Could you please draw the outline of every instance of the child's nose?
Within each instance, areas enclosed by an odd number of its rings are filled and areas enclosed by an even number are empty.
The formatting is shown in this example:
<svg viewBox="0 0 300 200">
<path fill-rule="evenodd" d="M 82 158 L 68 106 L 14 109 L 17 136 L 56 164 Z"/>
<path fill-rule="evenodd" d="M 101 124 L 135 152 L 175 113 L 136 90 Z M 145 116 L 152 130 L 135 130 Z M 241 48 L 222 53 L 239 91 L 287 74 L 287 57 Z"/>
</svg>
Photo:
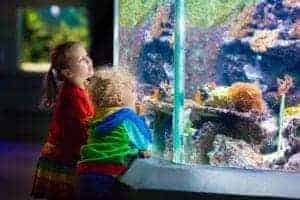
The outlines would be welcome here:
<svg viewBox="0 0 300 200">
<path fill-rule="evenodd" d="M 89 65 L 89 70 L 90 74 L 94 74 L 94 70 L 93 65 Z"/>
<path fill-rule="evenodd" d="M 93 62 L 91 58 L 89 57 L 87 57 L 86 60 L 89 66 L 93 66 Z"/>
</svg>

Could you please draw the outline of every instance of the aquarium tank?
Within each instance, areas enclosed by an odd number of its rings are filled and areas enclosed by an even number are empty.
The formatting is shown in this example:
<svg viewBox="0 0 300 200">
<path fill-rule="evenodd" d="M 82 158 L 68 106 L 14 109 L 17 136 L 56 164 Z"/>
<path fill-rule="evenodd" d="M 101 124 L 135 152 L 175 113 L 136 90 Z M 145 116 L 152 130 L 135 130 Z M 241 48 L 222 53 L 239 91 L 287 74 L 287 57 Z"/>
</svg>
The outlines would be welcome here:
<svg viewBox="0 0 300 200">
<path fill-rule="evenodd" d="M 181 163 L 250 169 L 300 171 L 300 0 L 146 0 L 115 0 L 114 65 L 127 66 L 135 73 L 138 83 L 138 94 L 139 100 L 146 110 L 143 114 L 153 133 L 153 155 L 165 159 Z"/>
</svg>

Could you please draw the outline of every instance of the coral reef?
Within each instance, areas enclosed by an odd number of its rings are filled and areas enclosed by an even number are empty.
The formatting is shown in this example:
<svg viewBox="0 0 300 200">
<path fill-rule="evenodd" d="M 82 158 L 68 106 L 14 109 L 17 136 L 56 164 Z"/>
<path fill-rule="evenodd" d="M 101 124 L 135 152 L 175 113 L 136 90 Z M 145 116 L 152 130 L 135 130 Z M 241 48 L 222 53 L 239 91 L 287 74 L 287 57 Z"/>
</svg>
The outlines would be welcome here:
<svg viewBox="0 0 300 200">
<path fill-rule="evenodd" d="M 300 120 L 298 106 L 300 102 L 300 80 L 299 9 L 299 0 L 263 0 L 259 1 L 235 0 L 186 0 L 186 36 L 185 51 L 186 55 L 185 72 L 185 96 L 192 99 L 185 100 L 185 111 L 191 110 L 191 116 L 185 116 L 184 131 L 182 135 L 183 146 L 182 150 L 187 163 L 198 163 L 232 167 L 268 169 L 297 170 L 300 148 Z M 120 53 L 120 64 L 130 65 L 136 70 L 141 92 L 140 97 L 146 105 L 147 109 L 145 113 L 147 120 L 154 132 L 154 154 L 168 159 L 172 158 L 172 89 L 169 84 L 174 80 L 173 67 L 173 49 L 174 9 L 173 0 L 150 0 L 145 3 L 121 0 Z M 281 104 L 290 107 L 281 110 L 282 114 L 278 121 L 283 121 L 279 127 L 277 116 L 283 93 L 285 102 Z M 277 78 L 287 73 L 293 77 L 295 87 L 290 90 L 291 82 L 287 76 L 282 80 L 277 80 L 280 84 L 276 87 Z M 276 150 L 278 146 L 276 137 L 281 131 L 283 151 L 277 154 Z M 217 87 L 208 88 L 205 84 L 216 80 Z M 267 155 L 271 155 L 271 162 L 263 163 Z M 152 97 L 148 96 L 155 87 Z M 264 100 L 268 103 L 266 107 Z"/>
<path fill-rule="evenodd" d="M 232 137 L 236 139 L 241 139 L 249 143 L 254 144 L 259 144 L 266 140 L 273 137 L 277 132 L 276 126 L 276 122 L 268 118 L 262 117 L 259 115 L 252 115 L 249 113 L 243 113 L 230 110 L 226 109 L 220 109 L 208 107 L 199 107 L 194 108 L 191 114 L 191 120 L 196 124 L 202 124 L 208 121 L 215 124 L 215 123 L 219 124 L 221 122 L 222 126 L 217 133 Z"/>
<path fill-rule="evenodd" d="M 197 130 L 193 136 L 193 146 L 195 153 L 196 154 L 194 158 L 191 162 L 196 163 L 208 164 L 208 160 L 207 153 L 212 150 L 213 144 L 215 137 L 218 133 L 220 130 L 224 130 L 222 125 L 208 121 L 203 123 L 201 127 Z"/>
<path fill-rule="evenodd" d="M 271 1 L 263 0 L 258 3 L 253 14 L 251 23 L 244 27 L 245 30 L 251 30 L 248 34 L 240 38 L 223 43 L 215 65 L 218 72 L 217 76 L 218 84 L 224 85 L 229 85 L 239 81 L 244 82 L 259 82 L 263 92 L 272 92 L 278 88 L 275 87 L 277 77 L 280 77 L 282 74 L 287 73 L 294 77 L 296 88 L 300 88 L 299 66 L 300 58 L 299 50 L 300 52 L 299 40 L 297 36 L 299 31 L 299 8 L 288 7 L 280 1 Z M 229 31 L 234 31 L 234 24 Z M 288 96 L 286 101 L 289 103 Z"/>
<path fill-rule="evenodd" d="M 160 6 L 157 11 L 154 21 L 150 29 L 150 37 L 152 38 L 156 38 L 160 36 L 162 34 L 163 30 L 161 26 L 161 24 L 165 24 L 168 23 L 169 19 L 170 7 L 166 6 Z"/>
<path fill-rule="evenodd" d="M 119 33 L 120 53 L 120 64 L 123 65 L 130 66 L 136 73 L 139 81 L 157 86 L 164 80 L 170 80 L 170 74 L 172 71 L 173 51 L 171 41 L 173 38 L 174 14 L 174 5 L 169 1 L 153 0 L 145 2 L 140 0 L 134 1 L 121 0 L 120 3 L 120 29 Z"/>
<path fill-rule="evenodd" d="M 299 152 L 300 152 L 300 117 L 298 116 L 292 116 L 284 118 L 281 127 L 281 137 L 277 139 L 276 150 L 278 150 L 270 154 L 264 156 L 265 158 L 266 163 L 270 168 L 275 169 L 279 169 L 284 170 L 283 165 L 287 162 L 290 157 Z"/>
<path fill-rule="evenodd" d="M 213 66 L 217 58 L 218 52 L 223 42 L 223 39 L 226 34 L 227 28 L 226 26 L 220 26 L 218 27 L 213 27 L 209 29 L 203 29 L 195 27 L 186 27 L 186 38 L 185 47 L 186 51 L 185 82 L 186 96 L 190 98 L 197 91 L 198 87 L 212 81 L 216 79 L 216 70 Z"/>
<path fill-rule="evenodd" d="M 297 116 L 289 117 L 284 121 L 283 129 L 282 135 L 287 147 L 285 153 L 289 156 L 295 153 L 296 153 L 300 152 L 300 117 L 298 114 Z"/>
<path fill-rule="evenodd" d="M 288 7 L 300 7 L 300 3 L 299 0 L 283 0 L 283 4 Z"/>
<path fill-rule="evenodd" d="M 293 24 L 291 29 L 289 33 L 290 36 L 296 39 L 300 39 L 300 19 L 297 19 L 295 23 Z"/>
<path fill-rule="evenodd" d="M 265 134 L 264 133 L 265 137 L 263 140 L 262 139 L 259 145 L 260 151 L 263 154 L 269 154 L 275 152 L 277 147 L 274 141 L 274 137 L 276 136 L 278 132 L 277 119 L 276 117 L 272 117 L 268 119 L 261 122 L 260 125 L 260 126 Z"/>
<path fill-rule="evenodd" d="M 267 102 L 269 107 L 274 111 L 279 110 L 279 105 L 280 103 L 279 98 L 277 92 L 273 91 L 271 91 L 266 93 L 265 92 L 264 97 L 265 101 Z M 297 88 L 296 89 L 292 89 L 286 96 L 286 106 L 289 107 L 294 107 L 300 104 L 300 91 L 296 90 Z"/>
<path fill-rule="evenodd" d="M 220 125 L 209 121 L 202 124 L 202 125 L 193 136 L 195 143 L 197 149 L 201 149 L 204 153 L 208 153 L 211 150 L 215 135 L 217 135 L 217 134 L 221 127 Z"/>
<path fill-rule="evenodd" d="M 297 14 L 296 15 L 297 11 L 293 6 L 288 6 L 291 5 L 296 5 L 293 3 L 289 4 L 289 5 L 282 2 L 282 0 L 276 1 L 272 1 L 264 0 L 257 4 L 256 9 L 254 15 L 254 19 L 251 25 L 253 28 L 262 30 L 263 29 L 267 29 L 271 30 L 275 29 L 279 29 L 282 34 L 283 38 L 287 31 L 296 18 Z"/>
<path fill-rule="evenodd" d="M 255 84 L 238 82 L 229 87 L 228 93 L 234 106 L 236 110 L 243 112 L 255 111 L 259 113 L 263 113 L 266 110 L 264 102 L 260 88 Z"/>
<path fill-rule="evenodd" d="M 221 121 L 222 128 L 219 129 L 219 134 L 223 134 L 237 139 L 242 139 L 250 143 L 256 144 L 260 144 L 265 139 L 271 138 L 275 135 L 277 131 L 276 126 L 276 121 L 272 120 L 266 115 L 258 115 L 255 113 L 248 113 L 238 112 L 231 109 L 227 109 L 217 108 L 205 106 L 200 106 L 190 103 L 185 105 L 185 109 L 191 109 L 191 113 L 189 117 L 194 126 L 197 127 L 201 127 L 207 122 L 215 124 L 220 124 Z M 173 104 L 162 102 L 156 102 L 148 101 L 146 103 L 148 109 L 153 110 L 157 113 L 166 113 L 171 116 Z M 202 132 L 199 128 L 198 131 Z"/>
<path fill-rule="evenodd" d="M 300 153 L 296 153 L 298 154 L 293 155 L 284 166 L 284 170 L 296 172 L 300 172 Z"/>
<path fill-rule="evenodd" d="M 162 40 L 158 39 L 154 39 L 154 40 L 144 44 L 142 47 L 140 54 L 137 60 L 137 72 L 140 82 L 154 85 L 155 86 L 159 86 L 163 82 L 167 80 L 170 81 L 172 78 L 169 72 L 172 73 L 173 51 L 171 44 L 167 41 Z"/>
<path fill-rule="evenodd" d="M 189 141 L 184 145 L 185 153 L 185 162 L 190 163 L 197 163 L 205 164 L 209 163 L 214 165 L 246 168 L 273 169 L 280 169 L 282 170 L 288 159 L 296 153 L 300 151 L 300 119 L 299 115 L 290 116 L 285 118 L 282 128 L 283 144 L 285 151 L 280 154 L 275 153 L 271 156 L 272 160 L 266 160 L 266 156 L 276 151 L 276 140 L 273 140 L 278 132 L 277 119 L 273 117 L 258 115 L 254 113 L 244 112 L 239 112 L 229 109 L 216 108 L 204 106 L 200 106 L 192 102 L 186 101 L 185 110 L 191 109 L 191 114 L 185 118 L 191 121 L 185 125 L 185 130 L 190 130 L 188 134 L 184 134 L 184 141 Z M 158 138 L 154 141 L 157 141 L 163 153 L 163 157 L 167 159 L 171 159 L 172 153 L 171 126 L 172 104 L 159 101 L 152 102 L 148 101 L 148 109 L 155 111 L 156 115 L 155 122 L 155 132 L 154 136 Z M 198 130 L 194 133 L 194 127 L 198 127 Z"/>
<path fill-rule="evenodd" d="M 294 82 L 292 77 L 288 75 L 285 75 L 283 79 L 277 78 L 277 83 L 278 87 L 277 91 L 279 97 L 280 96 L 287 94 L 290 89 L 294 86 Z"/>
<path fill-rule="evenodd" d="M 250 41 L 250 45 L 251 49 L 255 52 L 259 52 L 261 53 L 265 52 L 275 44 L 275 42 L 278 38 L 279 34 L 278 30 L 257 30 L 254 32 L 254 36 L 253 36 Z"/>
<path fill-rule="evenodd" d="M 233 108 L 241 112 L 248 112 L 252 111 L 255 112 L 262 113 L 266 111 L 265 104 L 262 95 L 261 89 L 255 84 L 251 83 L 246 83 L 238 82 L 229 87 L 218 87 L 211 91 L 208 99 L 204 103 L 205 106 L 209 106 L 219 108 L 224 108 L 231 109 Z"/>
<path fill-rule="evenodd" d="M 229 88 L 227 87 L 217 87 L 217 88 L 211 91 L 209 95 L 209 97 L 204 103 L 204 105 L 213 107 L 218 108 L 228 108 L 232 107 L 231 103 L 231 99 L 229 95 Z"/>
<path fill-rule="evenodd" d="M 277 82 L 278 86 L 277 93 L 280 98 L 280 105 L 279 116 L 279 120 L 278 127 L 279 125 L 278 134 L 278 143 L 277 145 L 278 151 L 285 151 L 284 147 L 283 149 L 282 138 L 283 124 L 284 118 L 285 100 L 286 95 L 291 87 L 293 87 L 293 79 L 291 76 L 287 75 L 285 75 L 283 79 L 279 79 L 278 77 Z"/>
<path fill-rule="evenodd" d="M 294 106 L 285 108 L 284 113 L 285 116 L 288 117 L 294 116 L 296 115 L 300 115 L 300 105 L 296 105 L 298 106 Z"/>
<path fill-rule="evenodd" d="M 236 39 L 239 39 L 246 36 L 252 31 L 250 27 L 249 29 L 249 26 L 252 21 L 253 14 L 255 9 L 255 6 L 251 5 L 253 6 L 248 6 L 244 8 L 240 15 L 238 17 L 236 21 L 232 23 L 231 27 L 229 29 L 229 37 L 232 37 Z"/>
<path fill-rule="evenodd" d="M 215 139 L 213 143 L 213 149 L 208 154 L 209 159 L 209 163 L 212 165 L 228 167 L 235 167 L 249 169 L 255 169 L 263 167 L 263 156 L 253 150 L 252 146 L 248 144 L 242 140 L 236 140 L 232 138 L 221 135 L 216 135 Z"/>
</svg>

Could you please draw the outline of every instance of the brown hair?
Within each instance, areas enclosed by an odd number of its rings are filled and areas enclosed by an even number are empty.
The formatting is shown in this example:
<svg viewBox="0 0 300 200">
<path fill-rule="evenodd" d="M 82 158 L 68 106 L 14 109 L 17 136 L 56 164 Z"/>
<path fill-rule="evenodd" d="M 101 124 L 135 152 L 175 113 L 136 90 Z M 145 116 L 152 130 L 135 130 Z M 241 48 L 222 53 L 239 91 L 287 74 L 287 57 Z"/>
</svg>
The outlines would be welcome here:
<svg viewBox="0 0 300 200">
<path fill-rule="evenodd" d="M 64 69 L 68 69 L 71 65 L 74 60 L 74 51 L 79 48 L 83 48 L 83 45 L 79 42 L 67 42 L 57 46 L 53 49 L 51 50 L 50 55 L 50 60 L 51 64 L 50 68 L 45 77 L 44 86 L 44 93 L 42 101 L 41 106 L 48 108 L 52 108 L 54 106 L 59 88 L 58 87 L 58 82 L 60 81 L 64 81 L 65 79 L 62 73 L 63 68 Z"/>
<path fill-rule="evenodd" d="M 94 75 L 90 80 L 88 87 L 89 92 L 92 98 L 92 100 L 96 108 L 106 107 L 123 106 L 128 106 L 128 95 L 132 95 L 132 98 L 135 94 L 134 91 L 136 82 L 134 77 L 126 68 L 122 67 L 113 67 L 115 68 L 108 67 L 104 67 L 104 68 L 97 70 Z"/>
</svg>

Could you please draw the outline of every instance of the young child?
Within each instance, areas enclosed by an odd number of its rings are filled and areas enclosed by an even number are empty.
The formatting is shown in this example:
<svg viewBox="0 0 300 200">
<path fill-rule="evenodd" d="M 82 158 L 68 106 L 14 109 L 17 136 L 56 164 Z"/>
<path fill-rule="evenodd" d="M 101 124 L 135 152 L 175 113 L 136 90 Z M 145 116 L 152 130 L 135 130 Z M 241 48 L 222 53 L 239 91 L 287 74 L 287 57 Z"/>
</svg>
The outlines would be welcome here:
<svg viewBox="0 0 300 200">
<path fill-rule="evenodd" d="M 150 130 L 142 119 L 136 114 L 134 110 L 136 98 L 135 87 L 135 82 L 133 76 L 124 70 L 108 68 L 97 71 L 90 81 L 89 90 L 95 107 L 96 115 L 89 123 L 88 136 L 87 144 L 82 146 L 81 151 L 81 160 L 78 164 L 77 171 L 79 186 L 79 195 L 80 199 L 91 199 L 96 200 L 103 199 L 107 200 L 112 199 L 121 199 L 121 197 L 112 196 L 111 190 L 118 185 L 117 178 L 125 172 L 132 161 L 143 153 L 145 155 L 149 147 L 151 140 L 151 135 Z"/>
<path fill-rule="evenodd" d="M 77 42 L 67 42 L 54 48 L 51 54 L 51 67 L 46 76 L 44 101 L 45 107 L 54 108 L 53 116 L 49 126 L 48 136 L 45 143 L 42 148 L 40 157 L 39 157 L 35 174 L 31 196 L 35 198 L 40 198 L 53 199 L 57 200 L 62 199 L 66 200 L 75 198 L 75 184 L 76 164 L 80 156 L 80 148 L 86 142 L 87 136 L 87 121 L 94 113 L 92 103 L 85 88 L 85 83 L 88 78 L 94 74 L 93 69 L 92 62 L 82 44 Z"/>
</svg>

